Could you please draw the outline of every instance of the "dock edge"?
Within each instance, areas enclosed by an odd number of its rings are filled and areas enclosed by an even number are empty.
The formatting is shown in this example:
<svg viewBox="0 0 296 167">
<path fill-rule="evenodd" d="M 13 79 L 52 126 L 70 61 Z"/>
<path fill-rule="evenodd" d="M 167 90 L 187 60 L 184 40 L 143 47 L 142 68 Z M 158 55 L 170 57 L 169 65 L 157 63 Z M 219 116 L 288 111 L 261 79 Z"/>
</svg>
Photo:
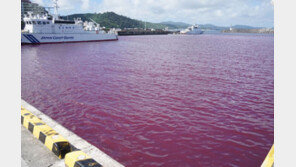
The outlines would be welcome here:
<svg viewBox="0 0 296 167">
<path fill-rule="evenodd" d="M 37 117 L 39 118 L 49 126 L 52 128 L 68 140 L 71 144 L 85 153 L 91 157 L 96 161 L 102 165 L 104 167 L 124 167 L 124 166 L 106 154 L 96 147 L 86 141 L 72 132 L 61 125 L 31 105 L 22 99 L 21 102 L 22 107 L 26 108 L 28 110 Z"/>
</svg>

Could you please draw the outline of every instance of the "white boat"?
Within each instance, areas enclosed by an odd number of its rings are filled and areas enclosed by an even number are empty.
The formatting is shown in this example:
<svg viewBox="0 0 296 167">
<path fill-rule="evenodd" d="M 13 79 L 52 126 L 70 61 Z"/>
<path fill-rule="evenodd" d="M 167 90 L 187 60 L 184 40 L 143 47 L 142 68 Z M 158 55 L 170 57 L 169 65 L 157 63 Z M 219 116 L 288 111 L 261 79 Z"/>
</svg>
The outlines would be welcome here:
<svg viewBox="0 0 296 167">
<path fill-rule="evenodd" d="M 192 26 L 191 26 L 184 30 L 180 31 L 180 34 L 184 34 L 195 35 L 202 34 L 205 32 L 203 30 L 199 29 L 199 26 L 198 25 L 194 25 Z"/>
<path fill-rule="evenodd" d="M 52 16 L 47 14 L 41 15 L 35 15 L 30 12 L 24 16 L 23 20 L 25 24 L 24 30 L 22 31 L 21 40 L 21 44 L 35 44 L 56 43 L 79 42 L 109 41 L 114 40 L 119 40 L 116 32 L 113 28 L 108 32 L 106 32 L 100 28 L 100 25 L 92 20 L 92 22 L 84 22 L 79 18 L 73 20 L 75 21 L 64 20 L 59 17 L 57 0 L 53 0 L 54 4 L 54 13 Z"/>
</svg>

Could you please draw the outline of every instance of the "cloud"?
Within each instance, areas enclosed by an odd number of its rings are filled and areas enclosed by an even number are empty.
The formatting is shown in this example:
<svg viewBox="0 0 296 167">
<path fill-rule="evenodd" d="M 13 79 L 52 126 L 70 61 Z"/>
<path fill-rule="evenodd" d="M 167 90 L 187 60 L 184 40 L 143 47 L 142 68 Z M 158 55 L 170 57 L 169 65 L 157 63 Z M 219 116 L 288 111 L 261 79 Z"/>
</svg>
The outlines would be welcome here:
<svg viewBox="0 0 296 167">
<path fill-rule="evenodd" d="M 44 4 L 43 0 L 30 0 L 33 2 L 43 6 Z"/>
<path fill-rule="evenodd" d="M 89 9 L 89 0 L 81 0 L 82 2 L 82 9 Z"/>
<path fill-rule="evenodd" d="M 263 26 L 273 26 L 273 8 L 269 0 L 227 0 L 229 1 L 221 0 L 140 0 L 102 0 L 98 12 L 112 11 L 133 18 L 154 22 L 169 21 L 169 20 L 176 21 L 181 21 L 193 24 L 197 23 L 201 24 L 210 23 L 221 25 L 239 24 L 243 24 Z"/>
<path fill-rule="evenodd" d="M 60 8 L 59 10 L 62 11 L 79 10 L 85 10 L 85 11 L 89 9 L 90 7 L 90 0 L 58 0 L 58 4 Z M 43 6 L 52 6 L 52 0 L 32 0 L 32 1 L 37 3 Z"/>
<path fill-rule="evenodd" d="M 89 0 L 59 0 L 58 3 L 61 8 L 61 10 L 64 10 L 77 9 L 75 10 L 80 9 L 85 10 L 89 9 Z"/>
<path fill-rule="evenodd" d="M 274 0 L 200 0 L 59 0 L 59 6 L 61 7 L 59 10 L 61 14 L 83 13 L 90 12 L 101 12 L 112 11 L 131 18 L 153 22 L 172 21 L 177 21 L 186 22 L 192 24 L 204 24 L 209 23 L 226 26 L 237 24 L 243 24 L 255 26 L 264 26 L 271 27 L 273 26 Z M 45 1 L 46 6 L 51 6 L 51 0 L 32 0 L 43 5 Z"/>
</svg>

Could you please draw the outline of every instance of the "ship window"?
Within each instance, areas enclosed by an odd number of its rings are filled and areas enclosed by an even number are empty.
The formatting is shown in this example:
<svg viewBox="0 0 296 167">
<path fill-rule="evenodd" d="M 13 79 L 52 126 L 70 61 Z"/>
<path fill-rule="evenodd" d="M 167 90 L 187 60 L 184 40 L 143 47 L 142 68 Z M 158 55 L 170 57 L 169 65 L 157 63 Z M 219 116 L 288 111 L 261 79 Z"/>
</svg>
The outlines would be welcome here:
<svg viewBox="0 0 296 167">
<path fill-rule="evenodd" d="M 40 26 L 41 22 L 41 21 L 37 21 L 37 22 Z"/>
<path fill-rule="evenodd" d="M 30 21 L 27 23 L 32 24 L 32 22 Z"/>
<path fill-rule="evenodd" d="M 33 22 L 34 26 L 36 23 L 34 20 Z"/>
<path fill-rule="evenodd" d="M 49 22 L 46 23 L 49 24 Z"/>
<path fill-rule="evenodd" d="M 46 23 L 47 22 L 43 22 L 44 26 Z"/>
</svg>

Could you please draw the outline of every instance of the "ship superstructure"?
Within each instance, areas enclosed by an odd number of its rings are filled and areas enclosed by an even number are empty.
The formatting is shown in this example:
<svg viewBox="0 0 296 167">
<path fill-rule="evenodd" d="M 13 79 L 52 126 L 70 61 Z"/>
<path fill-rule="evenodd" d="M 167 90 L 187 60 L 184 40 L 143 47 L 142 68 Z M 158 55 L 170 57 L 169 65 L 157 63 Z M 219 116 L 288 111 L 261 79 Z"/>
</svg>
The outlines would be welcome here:
<svg viewBox="0 0 296 167">
<path fill-rule="evenodd" d="M 54 15 L 44 14 L 33 14 L 32 12 L 28 12 L 24 17 L 23 20 L 25 24 L 24 30 L 22 32 L 22 36 L 21 40 L 22 44 L 32 44 L 53 43 L 76 42 L 106 41 L 109 40 L 118 40 L 117 33 L 113 30 L 106 32 L 102 30 L 99 24 L 94 22 L 90 22 L 86 21 L 84 22 L 79 18 L 72 20 L 67 20 L 61 19 L 58 13 L 58 5 L 57 0 L 53 0 L 54 4 L 53 6 L 54 10 Z"/>
<path fill-rule="evenodd" d="M 185 34 L 194 35 L 203 34 L 204 32 L 204 31 L 200 29 L 198 25 L 195 25 L 191 26 L 184 30 L 180 31 L 180 34 Z"/>
</svg>

